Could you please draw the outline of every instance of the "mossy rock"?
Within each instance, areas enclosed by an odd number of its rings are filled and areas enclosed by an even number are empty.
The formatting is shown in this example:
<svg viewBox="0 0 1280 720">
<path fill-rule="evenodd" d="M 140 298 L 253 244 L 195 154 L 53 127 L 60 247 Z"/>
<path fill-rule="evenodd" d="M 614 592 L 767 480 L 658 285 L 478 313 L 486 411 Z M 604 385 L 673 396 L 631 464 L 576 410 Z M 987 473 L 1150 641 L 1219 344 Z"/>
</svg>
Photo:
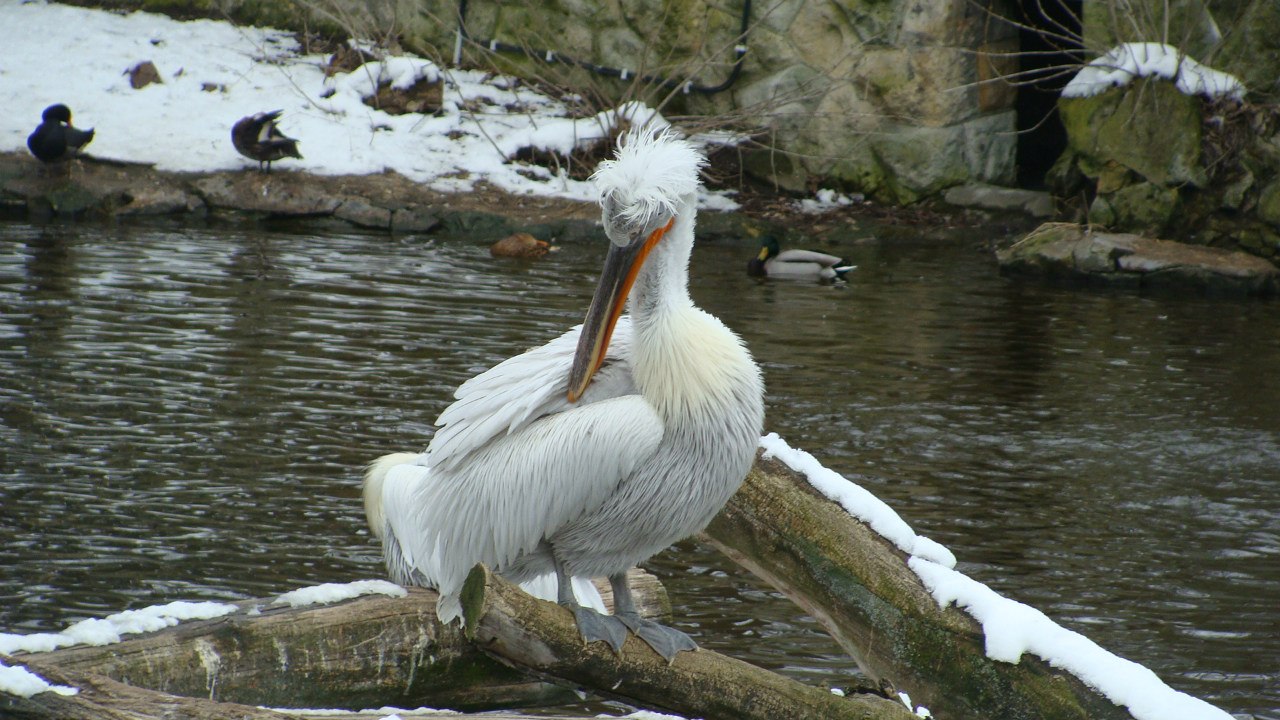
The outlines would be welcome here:
<svg viewBox="0 0 1280 720">
<path fill-rule="evenodd" d="M 1256 215 L 1262 220 L 1280 229 L 1280 178 L 1270 182 L 1261 189 L 1256 206 Z"/>
<path fill-rule="evenodd" d="M 1184 95 L 1171 82 L 1163 80 L 1143 80 L 1090 97 L 1078 98 L 1062 98 L 1059 102 L 1060 115 L 1067 132 L 1069 151 L 1079 159 L 1080 167 L 1085 174 L 1095 177 L 1090 168 L 1101 168 L 1113 163 L 1126 167 L 1152 183 L 1165 186 L 1189 184 L 1204 188 L 1209 182 L 1201 160 L 1202 123 L 1200 99 Z"/>
<path fill-rule="evenodd" d="M 1146 182 L 1125 186 L 1112 193 L 1100 193 L 1091 205 L 1089 215 L 1090 223 L 1115 228 L 1146 231 L 1159 235 L 1172 224 L 1181 206 L 1178 190 Z"/>
</svg>

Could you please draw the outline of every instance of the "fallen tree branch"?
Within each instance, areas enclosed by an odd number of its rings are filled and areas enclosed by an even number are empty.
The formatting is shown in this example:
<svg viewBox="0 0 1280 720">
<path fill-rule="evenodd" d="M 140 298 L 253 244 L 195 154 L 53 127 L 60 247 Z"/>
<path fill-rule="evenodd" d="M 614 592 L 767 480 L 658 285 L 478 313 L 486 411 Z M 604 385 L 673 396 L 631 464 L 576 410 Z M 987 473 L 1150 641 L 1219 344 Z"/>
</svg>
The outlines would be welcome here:
<svg viewBox="0 0 1280 720">
<path fill-rule="evenodd" d="M 0 716 L 17 720 L 166 720 L 172 718 L 196 720 L 299 720 L 298 716 L 276 712 L 252 706 L 217 702 L 202 698 L 180 697 L 133 686 L 99 675 L 69 671 L 50 663 L 25 657 L 5 659 L 8 666 L 22 666 L 52 683 L 74 687 L 80 691 L 73 695 L 61 695 L 54 692 L 43 692 L 25 698 L 0 692 Z"/>
<path fill-rule="evenodd" d="M 1131 718 L 1126 709 L 1097 694 L 1072 675 L 1054 670 L 1037 658 L 1026 656 L 1017 665 L 987 658 L 982 629 L 973 618 L 952 606 L 941 609 L 906 563 L 907 556 L 837 504 L 819 494 L 806 479 L 779 462 L 758 458 L 744 485 L 707 529 L 706 535 L 719 550 L 779 590 L 818 621 L 873 680 L 887 680 L 940 717 L 997 719 L 1074 720 Z"/>
<path fill-rule="evenodd" d="M 916 717 L 900 703 L 877 696 L 841 697 L 708 650 L 680 653 L 670 665 L 636 637 L 629 636 L 619 656 L 601 641 L 584 646 L 571 614 L 557 605 L 533 599 L 483 566 L 477 566 L 466 580 L 462 600 L 467 633 L 482 650 L 520 669 L 555 682 L 568 683 L 637 705 L 712 720 L 719 718 L 735 720 L 806 720 L 902 720 Z"/>
<path fill-rule="evenodd" d="M 55 684 L 73 686 L 79 689 L 78 694 L 67 696 L 46 692 L 24 698 L 0 693 L 0 717 L 12 720 L 171 720 L 178 718 L 185 720 L 386 720 L 390 713 L 386 711 L 344 712 L 323 709 L 296 711 L 283 711 L 198 698 L 181 697 L 129 685 L 98 675 L 68 671 L 54 665 L 27 658 L 19 659 L 7 658 L 9 666 L 22 666 Z M 468 714 L 465 720 L 577 720 L 573 718 L 548 715 L 534 716 L 505 712 Z"/>
<path fill-rule="evenodd" d="M 100 675 L 137 687 L 176 695 L 270 707 L 322 707 L 354 710 L 386 706 L 417 707 L 423 705 L 464 710 L 536 706 L 577 701 L 577 696 L 561 687 L 532 680 L 476 650 L 456 625 L 442 626 L 435 615 L 436 592 L 412 587 L 405 598 L 369 595 L 341 603 L 293 608 L 262 599 L 238 602 L 239 611 L 211 620 L 192 621 L 104 646 L 77 646 L 17 658 L 86 675 Z M 635 569 L 629 576 L 641 615 L 652 617 L 669 616 L 670 608 L 664 589 L 653 576 Z M 613 601 L 606 582 L 601 589 L 607 607 Z"/>
</svg>

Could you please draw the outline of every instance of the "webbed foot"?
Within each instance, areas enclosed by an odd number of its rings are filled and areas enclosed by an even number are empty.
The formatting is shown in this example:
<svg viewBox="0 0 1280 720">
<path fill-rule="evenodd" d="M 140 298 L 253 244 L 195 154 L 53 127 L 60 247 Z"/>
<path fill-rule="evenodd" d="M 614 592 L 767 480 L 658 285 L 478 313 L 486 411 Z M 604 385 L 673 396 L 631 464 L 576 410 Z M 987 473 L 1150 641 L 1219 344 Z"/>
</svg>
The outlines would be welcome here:
<svg viewBox="0 0 1280 720">
<path fill-rule="evenodd" d="M 601 639 L 609 644 L 616 653 L 620 653 L 627 636 L 627 625 L 616 616 L 604 615 L 592 609 L 577 604 L 568 607 L 574 614 L 577 626 L 585 644 Z"/>
<path fill-rule="evenodd" d="M 696 642 L 686 633 L 641 617 L 635 612 L 624 612 L 613 616 L 633 632 L 669 663 L 673 662 L 677 654 L 682 651 L 694 651 L 698 649 Z"/>
</svg>

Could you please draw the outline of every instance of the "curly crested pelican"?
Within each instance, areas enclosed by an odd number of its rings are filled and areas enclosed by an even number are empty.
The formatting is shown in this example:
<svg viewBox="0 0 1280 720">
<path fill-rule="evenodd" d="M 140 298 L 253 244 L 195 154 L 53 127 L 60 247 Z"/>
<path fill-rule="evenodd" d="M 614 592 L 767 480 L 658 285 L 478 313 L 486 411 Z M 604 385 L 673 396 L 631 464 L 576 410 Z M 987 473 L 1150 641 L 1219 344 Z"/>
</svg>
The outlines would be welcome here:
<svg viewBox="0 0 1280 720">
<path fill-rule="evenodd" d="M 757 256 L 748 262 L 748 274 L 755 277 L 763 277 L 787 279 L 826 280 L 839 279 L 855 268 L 844 259 L 828 254 L 807 250 L 792 249 L 781 251 L 777 240 L 771 235 L 767 235 L 762 238 L 760 251 Z"/>
<path fill-rule="evenodd" d="M 298 141 L 283 134 L 278 128 L 276 123 L 283 111 L 277 110 L 270 112 L 262 112 L 242 118 L 233 125 L 231 136 L 233 144 L 237 151 L 246 157 L 258 161 L 260 173 L 265 163 L 266 172 L 270 172 L 272 162 L 277 161 L 285 157 L 302 158 L 297 146 Z"/>
<path fill-rule="evenodd" d="M 72 157 L 94 138 L 94 129 L 80 130 L 71 125 L 72 111 L 64 104 L 54 104 L 43 110 L 42 121 L 27 139 L 28 148 L 35 157 L 46 163 L 52 163 Z"/>
<path fill-rule="evenodd" d="M 706 161 L 692 145 L 667 130 L 633 130 L 619 140 L 615 159 L 602 162 L 595 174 L 609 246 L 599 283 L 583 323 L 542 346 L 509 359 L 462 384 L 437 422 L 440 428 L 424 454 L 394 454 L 375 461 L 365 476 L 364 499 L 370 525 L 383 542 L 388 571 L 397 582 L 435 587 L 439 592 L 438 617 L 447 623 L 460 615 L 459 591 L 470 568 L 482 561 L 517 583 L 553 573 L 556 601 L 573 612 L 584 641 L 604 640 L 619 651 L 630 629 L 667 659 L 697 646 L 686 634 L 638 617 L 626 579 L 626 569 L 705 527 L 739 487 L 752 463 L 763 422 L 762 375 L 739 338 L 716 318 L 695 306 L 688 293 L 688 265 L 693 243 L 699 168 Z M 603 615 L 576 602 L 571 579 L 607 576 L 615 596 L 615 615 Z"/>
</svg>

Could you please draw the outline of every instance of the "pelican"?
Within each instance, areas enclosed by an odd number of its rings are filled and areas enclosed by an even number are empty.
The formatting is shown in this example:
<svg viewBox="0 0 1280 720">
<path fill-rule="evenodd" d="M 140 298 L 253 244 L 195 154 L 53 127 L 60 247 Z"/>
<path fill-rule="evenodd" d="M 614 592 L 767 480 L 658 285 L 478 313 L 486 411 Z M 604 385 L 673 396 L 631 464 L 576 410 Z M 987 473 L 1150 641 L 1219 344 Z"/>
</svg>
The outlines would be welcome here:
<svg viewBox="0 0 1280 720">
<path fill-rule="evenodd" d="M 297 146 L 297 140 L 285 136 L 277 127 L 276 122 L 283 111 L 277 110 L 270 112 L 262 112 L 241 118 L 233 127 L 231 135 L 234 147 L 244 156 L 258 161 L 261 173 L 265 162 L 266 172 L 270 171 L 271 163 L 286 157 L 302 158 Z"/>
<path fill-rule="evenodd" d="M 28 148 L 35 157 L 47 164 L 70 158 L 76 154 L 94 138 L 94 129 L 80 130 L 71 125 L 72 112 L 65 104 L 55 104 L 46 108 L 42 114 L 42 121 L 27 139 Z"/>
<path fill-rule="evenodd" d="M 695 306 L 688 293 L 688 265 L 694 238 L 695 202 L 703 156 L 671 130 L 638 129 L 621 136 L 613 159 L 602 162 L 594 175 L 609 251 L 583 324 L 538 347 L 503 362 L 462 384 L 436 423 L 439 427 L 425 454 L 391 454 L 372 463 L 365 476 L 364 503 L 371 529 L 381 538 L 388 572 L 396 582 L 437 588 L 439 618 L 447 623 L 461 616 L 460 589 L 470 569 L 480 561 L 517 583 L 552 576 L 556 602 L 572 611 L 584 642 L 603 640 L 619 652 L 630 630 L 670 662 L 678 652 L 698 647 L 686 634 L 638 616 L 625 573 L 630 567 L 703 528 L 738 489 L 752 463 L 763 424 L 763 385 L 760 372 L 741 340 L 718 319 Z M 582 606 L 573 595 L 574 578 L 608 577 L 616 601 L 612 616 Z"/>
<path fill-rule="evenodd" d="M 752 276 L 788 279 L 829 280 L 840 279 L 855 267 L 839 257 L 814 251 L 792 249 L 781 252 L 777 240 L 771 234 L 762 237 L 761 248 L 757 256 L 748 262 L 748 274 Z"/>
</svg>

